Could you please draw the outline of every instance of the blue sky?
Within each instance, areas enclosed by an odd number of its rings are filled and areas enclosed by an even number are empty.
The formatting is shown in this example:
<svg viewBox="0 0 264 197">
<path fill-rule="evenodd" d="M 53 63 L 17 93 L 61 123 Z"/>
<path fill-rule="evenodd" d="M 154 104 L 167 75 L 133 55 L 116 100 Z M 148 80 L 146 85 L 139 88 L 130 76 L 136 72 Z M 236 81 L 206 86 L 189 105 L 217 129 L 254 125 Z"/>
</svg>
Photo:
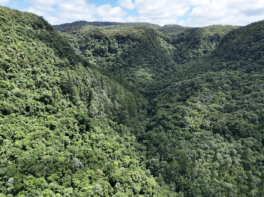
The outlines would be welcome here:
<svg viewBox="0 0 264 197">
<path fill-rule="evenodd" d="M 170 24 L 177 24 L 185 26 L 204 26 L 216 24 L 229 25 L 246 25 L 250 23 L 264 19 L 264 0 L 258 0 L 190 0 L 115 0 L 34 0 L 0 0 L 0 5 L 23 11 L 32 12 L 43 17 L 53 25 L 83 20 L 88 21 L 103 21 L 126 22 L 148 22 L 161 25 Z"/>
</svg>

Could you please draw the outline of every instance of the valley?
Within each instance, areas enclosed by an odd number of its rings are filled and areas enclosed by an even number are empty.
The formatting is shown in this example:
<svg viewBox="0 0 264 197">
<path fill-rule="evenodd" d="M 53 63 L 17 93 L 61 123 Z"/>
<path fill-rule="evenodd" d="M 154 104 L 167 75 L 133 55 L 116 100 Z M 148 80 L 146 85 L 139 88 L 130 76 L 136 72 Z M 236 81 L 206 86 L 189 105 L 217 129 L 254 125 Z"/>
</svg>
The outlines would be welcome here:
<svg viewBox="0 0 264 197">
<path fill-rule="evenodd" d="M 0 7 L 0 197 L 61 196 L 139 196 L 159 197 L 166 196 L 185 197 L 264 196 L 264 123 L 264 69 L 264 21 L 259 21 L 246 26 L 216 25 L 198 28 L 169 25 L 161 26 L 148 23 L 78 22 L 52 26 L 41 17 L 31 13 Z"/>
</svg>

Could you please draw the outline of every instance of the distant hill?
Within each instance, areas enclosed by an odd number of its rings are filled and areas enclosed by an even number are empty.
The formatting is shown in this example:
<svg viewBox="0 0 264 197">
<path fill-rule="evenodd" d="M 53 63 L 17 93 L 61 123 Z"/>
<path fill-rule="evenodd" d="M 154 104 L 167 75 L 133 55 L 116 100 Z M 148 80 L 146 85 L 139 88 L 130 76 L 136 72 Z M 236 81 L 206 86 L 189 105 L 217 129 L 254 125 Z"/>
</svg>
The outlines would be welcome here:
<svg viewBox="0 0 264 197">
<path fill-rule="evenodd" d="M 263 63 L 264 54 L 263 50 L 264 46 L 264 40 L 263 36 L 264 32 L 264 21 L 260 21 L 260 22 L 253 23 L 245 27 L 232 31 L 225 36 L 221 41 L 216 49 L 213 53 L 213 56 L 217 57 L 222 58 L 227 61 L 232 61 L 249 62 L 247 61 Z"/>
<path fill-rule="evenodd" d="M 158 29 L 161 33 L 162 32 L 167 35 L 174 35 L 180 32 L 184 31 L 188 29 L 190 29 L 193 27 L 186 27 L 178 25 L 166 25 L 161 27 Z"/>
<path fill-rule="evenodd" d="M 145 92 L 149 92 L 145 85 L 151 85 L 156 76 L 159 76 L 174 63 L 171 57 L 172 49 L 172 45 L 168 44 L 163 38 L 167 36 L 155 29 L 143 26 L 137 26 L 133 27 L 125 26 L 109 26 L 105 27 L 85 26 L 79 26 L 77 27 L 69 27 L 61 31 L 60 34 L 72 44 L 76 50 L 84 56 L 88 60 L 94 63 L 104 74 L 112 74 L 119 81 L 120 74 L 127 78 L 130 83 L 132 82 L 133 86 Z"/>
<path fill-rule="evenodd" d="M 184 63 L 193 59 L 198 59 L 196 58 L 201 57 L 214 50 L 220 42 L 223 37 L 230 31 L 234 30 L 238 28 L 237 26 L 230 26 L 215 25 L 206 27 L 198 28 L 191 28 L 179 33 L 176 35 L 172 37 L 172 41 L 171 43 L 174 47 L 173 57 L 176 62 L 180 63 Z"/>
<path fill-rule="evenodd" d="M 59 25 L 55 25 L 53 26 L 55 30 L 61 31 L 66 28 L 80 26 L 103 26 L 101 27 L 108 26 L 118 26 L 116 25 L 129 27 L 138 26 L 144 26 L 153 28 L 157 29 L 161 27 L 158 25 L 153 24 L 149 23 L 143 23 L 145 22 L 139 23 L 130 23 L 112 22 L 101 22 L 97 21 L 93 22 L 82 21 L 78 21 L 76 22 L 63 24 Z"/>
</svg>

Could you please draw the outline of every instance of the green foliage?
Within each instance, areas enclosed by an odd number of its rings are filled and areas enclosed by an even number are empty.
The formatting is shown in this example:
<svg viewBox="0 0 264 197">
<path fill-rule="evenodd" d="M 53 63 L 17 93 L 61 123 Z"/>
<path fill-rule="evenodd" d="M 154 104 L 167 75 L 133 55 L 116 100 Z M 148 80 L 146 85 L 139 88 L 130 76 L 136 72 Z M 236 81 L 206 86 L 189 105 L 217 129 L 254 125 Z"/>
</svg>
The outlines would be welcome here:
<svg viewBox="0 0 264 197">
<path fill-rule="evenodd" d="M 119 82 L 125 87 L 135 92 L 138 91 L 140 92 L 149 93 L 149 86 L 151 86 L 156 77 L 165 72 L 164 69 L 169 68 L 173 61 L 171 57 L 172 50 L 172 46 L 165 41 L 162 37 L 166 38 L 166 36 L 154 29 L 143 27 L 145 26 L 130 27 L 114 26 L 104 27 L 82 26 L 84 27 L 72 28 L 67 28 L 61 31 L 61 35 L 71 43 L 73 47 L 75 47 L 77 52 L 81 54 L 92 63 L 103 73 L 113 78 Z M 164 67 L 159 66 L 164 64 Z"/>
<path fill-rule="evenodd" d="M 201 28 L 189 28 L 173 25 L 161 27 L 149 24 L 78 22 L 55 27 L 62 32 L 56 32 L 45 20 L 30 13 L 24 13 L 0 7 L 0 143 L 0 196 L 148 196 L 263 196 L 264 143 L 264 118 L 263 81 L 264 77 L 262 57 L 263 21 L 243 27 L 221 26 L 212 26 Z"/>
<path fill-rule="evenodd" d="M 62 37 L 58 35 L 48 23 L 41 18 L 31 13 L 24 13 L 0 7 L 1 24 L 0 35 L 0 79 L 0 192 L 2 196 L 114 196 L 129 196 L 138 194 L 150 196 L 166 193 L 156 182 L 152 175 L 146 170 L 144 162 L 136 149 L 137 144 L 136 138 L 130 133 L 140 125 L 137 121 L 139 108 L 133 94 L 128 91 L 115 81 L 92 69 L 89 63 L 81 57 L 75 54 L 74 50 Z M 133 180 L 136 174 L 143 179 L 138 179 L 135 186 Z"/>
<path fill-rule="evenodd" d="M 190 196 L 228 196 L 233 195 L 238 196 L 261 195 L 263 188 L 258 186 L 262 184 L 261 174 L 263 149 L 262 112 L 262 70 L 260 59 L 257 63 L 255 56 L 259 59 L 259 52 L 252 52 L 250 58 L 246 49 L 244 53 L 243 61 L 228 58 L 228 61 L 222 60 L 226 50 L 232 51 L 244 47 L 250 51 L 255 50 L 256 42 L 262 38 L 257 28 L 262 22 L 241 28 L 229 26 L 211 26 L 203 28 L 194 28 L 185 30 L 181 32 L 169 33 L 169 29 L 165 33 L 174 39 L 171 39 L 161 34 L 153 34 L 152 36 L 159 36 L 160 44 L 155 45 L 160 49 L 167 50 L 168 64 L 158 60 L 158 56 L 153 60 L 160 65 L 154 67 L 141 65 L 135 73 L 132 68 L 139 64 L 135 61 L 122 64 L 117 68 L 111 67 L 111 63 L 105 64 L 106 68 L 110 66 L 109 72 L 115 73 L 117 69 L 143 93 L 145 97 L 149 99 L 148 114 L 145 130 L 137 133 L 137 137 L 140 143 L 139 149 L 147 157 L 146 166 L 157 179 L 160 185 L 169 184 L 172 190 L 176 191 L 179 195 Z M 86 36 L 90 43 L 93 37 L 92 30 L 97 35 L 103 35 L 113 42 L 111 36 L 126 32 L 126 28 L 106 28 L 102 29 L 86 28 L 64 30 L 64 36 L 75 46 L 76 38 L 79 45 L 87 42 L 81 41 L 82 36 Z M 119 56 L 123 61 L 134 56 L 139 57 L 144 55 L 140 62 L 146 61 L 149 55 L 144 53 L 154 47 L 146 41 L 145 46 L 139 45 L 140 55 L 129 47 L 137 42 L 137 37 L 127 46 L 130 56 Z M 105 58 L 105 53 L 95 53 L 96 48 L 105 47 L 105 42 L 98 42 L 94 47 L 90 47 L 89 52 L 85 53 L 88 59 L 92 57 L 96 59 Z M 248 35 L 256 35 L 256 37 L 249 37 L 251 45 L 244 46 L 248 41 L 241 41 Z M 139 30 L 133 27 L 125 38 L 133 38 L 132 30 Z M 170 56 L 178 63 L 189 62 L 181 65 L 175 65 Z M 130 64 L 129 71 L 124 68 Z M 241 32 L 237 38 L 235 32 Z M 138 38 L 143 42 L 143 36 Z M 121 45 L 118 43 L 117 51 Z M 105 66 L 97 64 L 100 68 Z M 218 51 L 223 54 L 218 56 Z M 169 53 L 169 47 L 173 48 Z M 250 154 L 252 159 L 248 160 Z M 140 51 L 140 47 L 145 51 Z"/>
<path fill-rule="evenodd" d="M 258 33 L 262 26 L 262 21 L 230 32 L 223 39 L 213 52 L 202 58 L 180 65 L 172 72 L 167 75 L 167 80 L 157 97 L 152 100 L 152 107 L 150 113 L 151 120 L 144 135 L 139 138 L 141 143 L 147 147 L 147 162 L 153 174 L 157 176 L 163 175 L 164 181 L 171 184 L 171 187 L 187 196 L 249 196 L 256 195 L 261 196 L 263 192 L 262 184 L 263 184 L 261 169 L 263 168 L 263 129 L 262 125 L 263 117 L 262 113 L 263 109 L 262 88 L 264 73 L 259 54 L 252 51 L 262 39 Z M 234 53 L 229 60 L 224 55 L 228 45 L 228 50 L 233 51 L 245 45 L 241 38 L 246 39 L 250 35 L 258 35 L 252 38 L 252 42 L 244 52 L 243 60 L 236 59 Z M 179 157 L 175 150 L 184 151 L 185 155 Z M 234 36 L 235 31 L 245 32 L 238 37 Z M 179 162 L 183 162 L 185 169 L 181 167 Z M 220 50 L 223 55 L 219 55 Z M 240 38 L 241 42 L 236 41 Z"/>
<path fill-rule="evenodd" d="M 139 26 L 143 26 L 158 29 L 161 27 L 158 25 L 148 23 L 140 22 L 142 23 L 133 22 L 135 23 L 131 23 L 125 22 L 127 23 L 115 22 L 102 22 L 98 21 L 92 22 L 82 21 L 78 21 L 76 22 L 63 24 L 59 25 L 55 25 L 54 28 L 55 29 L 59 31 L 61 31 L 67 28 L 78 28 L 84 26 L 98 26 L 102 27 L 109 26 L 119 26 L 128 27 Z"/>
<path fill-rule="evenodd" d="M 178 34 L 176 33 L 181 32 L 191 28 L 192 27 L 185 27 L 178 25 L 166 25 L 158 29 L 160 31 L 166 34 Z"/>
<path fill-rule="evenodd" d="M 239 28 L 234 26 L 230 26 L 214 25 L 215 26 L 211 26 L 199 28 L 191 28 L 179 33 L 175 36 L 173 36 L 172 45 L 174 46 L 173 51 L 173 56 L 174 60 L 178 63 L 185 63 L 193 59 L 196 59 L 203 56 L 208 53 L 214 50 L 224 36 L 225 35 L 230 31 Z"/>
<path fill-rule="evenodd" d="M 263 27 L 264 21 L 260 21 L 260 22 L 253 23 L 247 26 L 233 31 L 228 34 L 221 41 L 218 48 L 213 52 L 213 56 L 219 58 L 223 59 L 225 61 L 239 61 L 243 64 L 245 62 L 255 63 L 262 64 L 263 62 L 263 52 L 262 50 L 264 42 L 263 37 L 263 33 L 264 29 Z"/>
</svg>

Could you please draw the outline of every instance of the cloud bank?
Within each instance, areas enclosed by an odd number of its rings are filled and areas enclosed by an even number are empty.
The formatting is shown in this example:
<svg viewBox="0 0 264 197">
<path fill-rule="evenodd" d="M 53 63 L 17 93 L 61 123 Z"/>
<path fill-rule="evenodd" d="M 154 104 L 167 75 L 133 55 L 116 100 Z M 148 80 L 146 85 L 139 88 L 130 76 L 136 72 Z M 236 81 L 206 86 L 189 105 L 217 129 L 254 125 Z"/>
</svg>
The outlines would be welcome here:
<svg viewBox="0 0 264 197">
<path fill-rule="evenodd" d="M 119 0 L 118 3 L 120 6 L 126 9 L 132 9 L 136 10 L 140 15 L 136 17 L 127 17 L 127 21 L 148 21 L 154 23 L 161 24 L 165 24 L 176 23 L 189 26 L 203 26 L 215 24 L 245 25 L 255 21 L 264 20 L 264 0 L 199 0 L 201 1 L 189 0 L 184 1 L 178 0 L 135 0 L 134 2 L 131 0 Z M 179 19 L 183 17 L 187 18 L 186 22 Z"/>
<path fill-rule="evenodd" d="M 51 24 L 58 24 L 80 20 L 93 21 L 109 21 L 132 22 L 148 22 L 161 25 L 170 24 L 179 24 L 187 26 L 205 26 L 215 24 L 246 25 L 250 23 L 264 19 L 264 0 L 199 0 L 201 1 L 193 0 L 161 0 L 119 0 L 116 2 L 116 6 L 111 5 L 108 3 L 98 6 L 92 4 L 85 0 L 26 0 L 31 6 L 25 10 L 42 16 L 48 20 Z M 8 3 L 8 0 L 0 0 L 0 4 Z M 133 16 L 128 15 L 132 11 L 137 14 Z"/>
<path fill-rule="evenodd" d="M 0 4 L 3 5 L 7 4 L 9 1 L 10 0 L 0 0 Z"/>
<path fill-rule="evenodd" d="M 56 24 L 67 23 L 81 20 L 90 21 L 102 20 L 105 21 L 123 21 L 123 17 L 127 14 L 121 7 L 112 7 L 109 3 L 98 7 L 94 4 L 91 4 L 84 0 L 73 0 L 75 1 L 69 0 L 25 0 L 33 5 L 25 10 L 42 16 L 46 19 L 52 24 Z"/>
</svg>

